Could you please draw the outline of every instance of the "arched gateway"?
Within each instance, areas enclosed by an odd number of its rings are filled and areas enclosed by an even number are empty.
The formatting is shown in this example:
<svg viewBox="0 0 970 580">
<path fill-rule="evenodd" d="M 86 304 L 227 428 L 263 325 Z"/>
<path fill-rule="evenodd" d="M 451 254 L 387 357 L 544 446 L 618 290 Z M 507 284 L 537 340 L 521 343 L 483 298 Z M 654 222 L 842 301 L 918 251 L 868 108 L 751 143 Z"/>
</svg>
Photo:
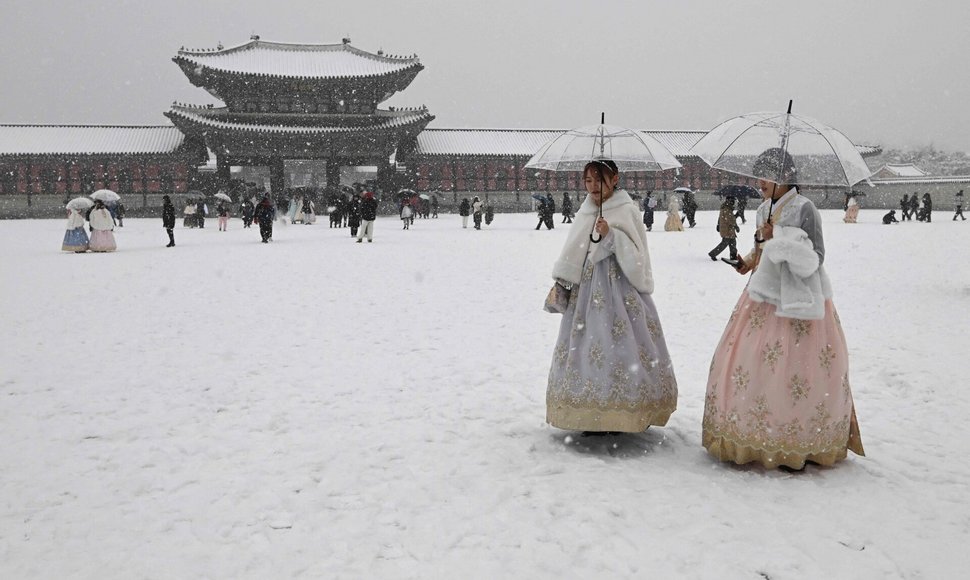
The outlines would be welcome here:
<svg viewBox="0 0 970 580">
<path fill-rule="evenodd" d="M 341 44 L 296 44 L 261 41 L 255 34 L 250 42 L 230 48 L 180 50 L 174 60 L 193 84 L 203 88 L 226 104 L 222 107 L 175 104 L 165 114 L 187 137 L 201 140 L 217 157 L 217 174 L 222 185 L 228 185 L 231 166 L 269 166 L 271 188 L 275 195 L 284 188 L 284 160 L 326 160 L 326 180 L 329 191 L 339 186 L 340 166 L 377 166 L 379 185 L 391 190 L 395 173 L 389 159 L 400 148 L 413 148 L 417 136 L 434 117 L 426 108 L 381 109 L 377 106 L 408 86 L 423 68 L 416 56 L 388 56 L 379 51 L 376 55 L 353 47 L 347 37 Z"/>
</svg>

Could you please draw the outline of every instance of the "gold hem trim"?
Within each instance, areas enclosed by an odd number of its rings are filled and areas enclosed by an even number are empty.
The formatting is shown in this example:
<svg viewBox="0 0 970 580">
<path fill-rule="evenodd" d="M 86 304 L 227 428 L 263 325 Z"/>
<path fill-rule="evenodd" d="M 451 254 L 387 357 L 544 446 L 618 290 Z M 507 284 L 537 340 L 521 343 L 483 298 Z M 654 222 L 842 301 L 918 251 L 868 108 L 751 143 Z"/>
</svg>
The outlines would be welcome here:
<svg viewBox="0 0 970 580">
<path fill-rule="evenodd" d="M 650 405 L 650 409 L 631 410 L 621 409 L 603 409 L 584 407 L 576 407 L 564 404 L 548 405 L 546 421 L 554 427 L 566 430 L 595 431 L 609 431 L 639 433 L 651 426 L 665 426 L 670 416 L 676 409 L 676 401 L 671 402 L 660 402 Z"/>
</svg>

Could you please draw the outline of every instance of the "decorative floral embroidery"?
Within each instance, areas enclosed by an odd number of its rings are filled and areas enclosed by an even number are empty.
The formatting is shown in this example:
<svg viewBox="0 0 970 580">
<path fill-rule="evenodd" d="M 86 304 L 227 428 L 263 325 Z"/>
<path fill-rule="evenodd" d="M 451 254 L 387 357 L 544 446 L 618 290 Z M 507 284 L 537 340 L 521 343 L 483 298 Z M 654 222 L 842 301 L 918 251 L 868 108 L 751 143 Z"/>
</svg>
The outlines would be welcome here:
<svg viewBox="0 0 970 580">
<path fill-rule="evenodd" d="M 562 365 L 566 360 L 568 353 L 568 343 L 561 343 L 556 346 L 554 353 L 554 359 L 558 365 Z"/>
<path fill-rule="evenodd" d="M 602 368 L 604 359 L 604 352 L 598 341 L 592 344 L 589 350 L 588 356 L 591 366 L 594 366 L 598 368 Z"/>
<path fill-rule="evenodd" d="M 609 263 L 609 267 L 608 274 L 610 280 L 616 281 L 620 279 L 620 271 L 617 263 L 615 258 L 611 258 Z"/>
<path fill-rule="evenodd" d="M 650 334 L 652 338 L 656 340 L 660 334 L 660 327 L 658 321 L 648 317 L 647 322 L 647 327 Z"/>
<path fill-rule="evenodd" d="M 772 372 L 775 372 L 776 365 L 783 353 L 782 345 L 780 340 L 776 340 L 773 346 L 766 344 L 762 353 L 764 362 L 769 366 Z"/>
<path fill-rule="evenodd" d="M 604 295 L 600 288 L 596 288 L 592 294 L 591 301 L 593 306 L 598 310 L 602 310 L 605 305 Z"/>
<path fill-rule="evenodd" d="M 826 408 L 824 403 L 820 402 L 815 407 L 816 410 L 815 415 L 810 421 L 811 429 L 815 434 L 815 438 L 819 439 L 823 438 L 830 427 L 831 414 Z"/>
<path fill-rule="evenodd" d="M 801 399 L 806 398 L 811 388 L 808 384 L 807 379 L 800 377 L 797 373 L 791 377 L 789 388 L 793 401 L 792 405 L 795 406 Z"/>
<path fill-rule="evenodd" d="M 760 304 L 757 306 L 753 307 L 749 321 L 749 325 L 748 336 L 754 330 L 762 328 L 766 322 L 767 316 L 766 308 L 764 304 Z"/>
<path fill-rule="evenodd" d="M 644 371 L 650 373 L 654 368 L 657 364 L 657 360 L 652 358 L 649 353 L 644 347 L 640 347 L 638 353 L 641 366 Z"/>
<path fill-rule="evenodd" d="M 790 324 L 795 336 L 795 344 L 798 345 L 801 339 L 809 334 L 812 329 L 812 321 L 808 320 L 795 319 L 791 319 Z"/>
<path fill-rule="evenodd" d="M 739 365 L 735 370 L 731 377 L 733 382 L 734 387 L 737 393 L 744 393 L 748 387 L 750 379 L 750 375 L 748 371 L 746 371 Z"/>
<path fill-rule="evenodd" d="M 754 434 L 757 439 L 764 440 L 770 436 L 770 426 L 768 420 L 770 413 L 766 395 L 758 395 L 755 406 L 748 410 L 749 419 L 748 424 L 749 430 Z"/>
<path fill-rule="evenodd" d="M 611 330 L 614 340 L 618 340 L 625 335 L 627 330 L 627 326 L 625 321 L 619 318 L 614 318 L 613 324 Z"/>
<path fill-rule="evenodd" d="M 626 309 L 630 316 L 631 320 L 635 320 L 642 315 L 642 309 L 639 297 L 634 291 L 629 291 L 624 297 L 624 302 Z"/>
<path fill-rule="evenodd" d="M 847 372 L 842 378 L 842 382 L 841 385 L 843 393 L 843 399 L 844 403 L 848 403 L 851 399 L 851 391 Z"/>
<path fill-rule="evenodd" d="M 571 334 L 574 338 L 585 331 L 586 324 L 585 319 L 581 318 L 577 318 L 575 321 L 571 331 Z"/>
<path fill-rule="evenodd" d="M 819 358 L 820 366 L 826 370 L 830 375 L 831 368 L 831 364 L 835 357 L 835 351 L 831 345 L 826 345 L 819 354 Z"/>
<path fill-rule="evenodd" d="M 593 276 L 593 265 L 587 265 L 582 277 L 582 280 L 588 282 L 592 280 Z"/>
</svg>

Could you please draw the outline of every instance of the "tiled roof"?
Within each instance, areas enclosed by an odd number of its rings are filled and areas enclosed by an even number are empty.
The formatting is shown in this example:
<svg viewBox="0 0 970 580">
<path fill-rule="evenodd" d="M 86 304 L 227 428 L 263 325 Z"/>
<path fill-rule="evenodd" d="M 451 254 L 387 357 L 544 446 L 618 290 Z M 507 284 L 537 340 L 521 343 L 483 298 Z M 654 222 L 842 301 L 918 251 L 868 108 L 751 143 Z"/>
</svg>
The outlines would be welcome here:
<svg viewBox="0 0 970 580">
<path fill-rule="evenodd" d="M 882 173 L 887 177 L 920 177 L 928 174 L 913 164 L 909 164 L 886 164 L 875 173 Z"/>
<path fill-rule="evenodd" d="M 388 129 L 429 122 L 434 118 L 425 107 L 390 111 L 377 111 L 376 116 L 382 118 L 381 122 L 366 125 L 352 126 L 333 126 L 289 125 L 235 122 L 226 121 L 218 118 L 225 109 L 214 109 L 206 107 L 195 107 L 176 104 L 165 114 L 175 122 L 186 121 L 191 125 L 198 125 L 225 130 L 288 134 L 327 134 L 354 133 Z"/>
<path fill-rule="evenodd" d="M 938 176 L 924 175 L 917 177 L 872 178 L 868 181 L 875 185 L 891 185 L 895 184 L 904 185 L 937 184 L 953 183 L 954 184 L 970 184 L 970 176 L 966 175 L 959 176 L 946 175 L 948 176 Z"/>
<path fill-rule="evenodd" d="M 224 49 L 200 50 L 180 50 L 174 60 L 189 63 L 214 70 L 232 73 L 294 78 L 351 78 L 383 76 L 422 66 L 417 56 L 388 56 L 381 53 L 374 54 L 355 48 L 347 42 L 339 44 L 301 44 L 270 42 L 256 39 L 241 45 Z"/>
<path fill-rule="evenodd" d="M 457 155 L 480 156 L 531 156 L 550 140 L 562 134 L 565 130 L 507 129 L 473 129 L 427 128 L 418 135 L 415 155 Z M 691 157 L 690 149 L 707 131 L 688 130 L 682 131 L 649 131 L 642 131 L 657 140 L 677 157 Z M 856 146 L 864 156 L 879 148 L 867 146 Z"/>
<path fill-rule="evenodd" d="M 49 155 L 86 154 L 90 155 L 111 154 L 161 154 L 174 153 L 183 143 L 186 136 L 175 126 L 105 126 L 83 125 L 0 125 L 0 155 Z"/>
</svg>

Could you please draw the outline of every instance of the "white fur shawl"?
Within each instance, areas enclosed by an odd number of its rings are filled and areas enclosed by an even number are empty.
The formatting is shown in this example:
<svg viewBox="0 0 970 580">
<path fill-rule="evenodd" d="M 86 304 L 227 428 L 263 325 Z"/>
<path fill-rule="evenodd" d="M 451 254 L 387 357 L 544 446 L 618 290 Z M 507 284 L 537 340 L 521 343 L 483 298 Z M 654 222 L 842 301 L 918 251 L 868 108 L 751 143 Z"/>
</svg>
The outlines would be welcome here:
<svg viewBox="0 0 970 580">
<path fill-rule="evenodd" d="M 776 315 L 782 317 L 810 320 L 818 320 L 824 318 L 824 304 L 826 299 L 831 297 L 831 288 L 812 243 L 805 231 L 797 227 L 775 226 L 772 239 L 764 244 L 761 260 L 749 283 L 748 292 L 753 301 L 771 303 L 777 307 Z"/>
<path fill-rule="evenodd" d="M 640 292 L 651 294 L 654 289 L 654 285 L 645 229 L 637 205 L 624 190 L 618 190 L 603 204 L 603 217 L 609 224 L 613 239 L 613 246 L 618 263 L 623 273 L 634 287 Z M 583 266 L 591 243 L 589 237 L 598 216 L 598 208 L 593 202 L 591 196 L 587 196 L 577 212 L 561 254 L 553 267 L 552 277 L 576 284 L 580 282 Z"/>
<path fill-rule="evenodd" d="M 70 212 L 67 223 L 66 230 L 72 230 L 76 229 L 80 227 L 84 227 L 85 223 L 85 219 L 77 210 L 71 209 Z"/>
<path fill-rule="evenodd" d="M 114 229 L 114 223 L 108 210 L 106 209 L 94 209 L 89 216 L 91 227 L 95 230 L 109 231 Z"/>
</svg>

